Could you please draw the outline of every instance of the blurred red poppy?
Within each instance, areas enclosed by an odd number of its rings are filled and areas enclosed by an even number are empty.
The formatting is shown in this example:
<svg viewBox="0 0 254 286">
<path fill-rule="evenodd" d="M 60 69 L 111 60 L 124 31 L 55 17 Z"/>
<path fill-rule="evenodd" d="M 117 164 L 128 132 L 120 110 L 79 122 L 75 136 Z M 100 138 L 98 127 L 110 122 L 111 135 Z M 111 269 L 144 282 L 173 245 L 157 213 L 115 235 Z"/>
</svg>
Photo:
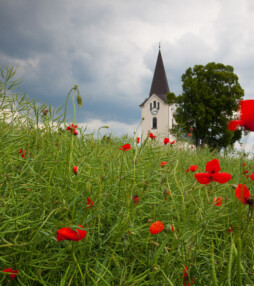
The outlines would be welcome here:
<svg viewBox="0 0 254 286">
<path fill-rule="evenodd" d="M 251 180 L 253 180 L 254 182 L 254 170 L 250 176 Z"/>
<path fill-rule="evenodd" d="M 160 165 L 162 167 L 163 167 L 168 163 L 164 161 L 165 162 L 161 162 Z"/>
<path fill-rule="evenodd" d="M 170 142 L 169 138 L 164 138 L 164 145 L 169 144 L 167 143 L 171 143 Z"/>
<path fill-rule="evenodd" d="M 161 232 L 164 228 L 164 226 L 162 222 L 158 221 L 155 221 L 157 222 L 151 224 L 150 229 L 150 233 L 153 234 L 157 234 Z"/>
<path fill-rule="evenodd" d="M 243 163 L 242 166 L 246 166 L 246 163 Z"/>
<path fill-rule="evenodd" d="M 130 144 L 126 144 L 124 145 L 120 148 L 119 149 L 121 150 L 126 151 L 130 149 L 131 149 L 131 148 Z"/>
<path fill-rule="evenodd" d="M 186 265 L 185 264 L 184 270 L 183 285 L 190 286 L 190 283 L 188 281 L 189 272 L 188 274 L 189 271 Z M 192 278 L 191 283 L 194 284 L 194 278 Z"/>
<path fill-rule="evenodd" d="M 222 202 L 223 197 L 222 199 L 221 197 L 219 198 L 214 198 L 213 201 L 213 205 L 220 206 L 221 206 Z"/>
<path fill-rule="evenodd" d="M 138 145 L 140 142 L 140 137 L 137 137 L 136 142 Z"/>
<path fill-rule="evenodd" d="M 90 198 L 88 196 L 87 201 L 86 205 L 87 205 L 86 209 L 88 209 L 92 207 L 93 207 L 94 204 Z"/>
<path fill-rule="evenodd" d="M 171 146 L 172 145 L 175 143 L 175 139 L 174 141 L 170 142 Z"/>
<path fill-rule="evenodd" d="M 190 169 L 191 172 L 193 172 L 197 170 L 198 166 L 196 165 L 191 165 L 189 169 Z"/>
<path fill-rule="evenodd" d="M 243 173 L 243 174 L 247 174 L 248 172 L 248 170 L 244 170 Z"/>
<path fill-rule="evenodd" d="M 154 136 L 153 133 L 149 133 L 149 136 L 152 140 L 156 138 L 155 134 Z"/>
<path fill-rule="evenodd" d="M 191 127 L 189 130 L 190 134 L 191 133 L 193 132 L 193 128 Z"/>
<path fill-rule="evenodd" d="M 67 127 L 66 130 L 68 131 L 69 130 L 75 135 L 79 134 L 78 133 L 77 129 L 76 131 L 77 125 L 73 126 L 75 125 L 73 123 L 72 125 Z"/>
<path fill-rule="evenodd" d="M 133 202 L 133 204 L 135 204 L 139 203 L 139 197 L 137 196 L 132 196 Z"/>
<path fill-rule="evenodd" d="M 44 116 L 46 116 L 48 112 L 48 109 L 44 109 L 43 112 Z"/>
<path fill-rule="evenodd" d="M 78 167 L 76 166 L 73 167 L 73 173 L 74 171 L 75 175 L 77 175 L 77 171 Z"/>
<path fill-rule="evenodd" d="M 57 239 L 58 241 L 67 240 L 79 241 L 83 239 L 86 235 L 88 233 L 84 230 L 77 229 L 75 230 L 68 228 L 62 228 L 57 231 Z M 83 226 L 81 225 L 77 225 L 81 228 L 83 228 Z"/>
<path fill-rule="evenodd" d="M 206 173 L 201 173 L 195 174 L 195 178 L 197 179 L 199 183 L 208 185 L 211 181 L 215 181 L 221 184 L 228 182 L 232 177 L 229 173 L 219 173 L 220 169 L 220 165 L 218 160 L 216 158 L 206 163 Z"/>
<path fill-rule="evenodd" d="M 232 226 L 228 228 L 228 233 L 231 233 L 234 229 Z"/>
<path fill-rule="evenodd" d="M 13 274 L 9 274 L 9 275 L 12 280 L 17 276 L 18 270 L 12 270 L 12 268 L 8 268 L 3 270 L 2 271 L 6 273 L 6 272 L 9 273 L 15 273 Z"/>
<path fill-rule="evenodd" d="M 22 147 L 19 151 L 20 155 L 21 153 L 22 158 L 25 158 L 26 154 L 25 150 L 22 150 Z"/>
<path fill-rule="evenodd" d="M 254 107 L 254 100 L 242 100 L 239 105 L 240 117 L 240 119 L 238 120 L 233 120 L 228 123 L 228 129 L 234 131 L 240 126 L 243 126 L 246 130 L 253 131 L 254 131 L 254 111 L 253 113 Z"/>
<path fill-rule="evenodd" d="M 189 132 L 188 137 L 191 137 L 193 135 L 190 133 Z"/>
<path fill-rule="evenodd" d="M 246 188 L 245 184 L 239 184 L 237 188 L 235 190 L 235 194 L 238 199 L 244 204 L 248 204 L 253 206 L 254 208 L 254 197 L 251 196 L 249 191 L 247 187 Z"/>
</svg>

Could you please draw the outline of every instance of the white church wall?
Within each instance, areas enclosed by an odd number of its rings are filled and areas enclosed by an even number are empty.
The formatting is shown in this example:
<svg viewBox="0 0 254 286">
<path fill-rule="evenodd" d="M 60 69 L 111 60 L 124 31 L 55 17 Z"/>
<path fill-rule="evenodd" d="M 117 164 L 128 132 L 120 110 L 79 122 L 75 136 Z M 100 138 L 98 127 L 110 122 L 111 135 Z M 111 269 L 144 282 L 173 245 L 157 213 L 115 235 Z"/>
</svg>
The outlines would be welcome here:
<svg viewBox="0 0 254 286">
<path fill-rule="evenodd" d="M 170 115 L 170 111 L 168 107 L 168 104 L 165 104 L 159 97 L 154 94 L 149 98 L 141 109 L 142 118 L 145 118 L 143 119 L 141 128 L 142 130 L 142 137 L 146 137 L 149 132 L 151 132 L 156 136 L 161 139 L 165 139 L 164 138 L 169 136 L 169 131 L 168 133 L 169 125 L 168 119 Z M 154 101 L 159 102 L 160 106 L 159 110 L 157 115 L 152 115 L 150 109 L 150 103 L 152 103 L 152 106 Z M 152 127 L 153 117 L 157 117 L 157 129 L 153 129 Z"/>
</svg>

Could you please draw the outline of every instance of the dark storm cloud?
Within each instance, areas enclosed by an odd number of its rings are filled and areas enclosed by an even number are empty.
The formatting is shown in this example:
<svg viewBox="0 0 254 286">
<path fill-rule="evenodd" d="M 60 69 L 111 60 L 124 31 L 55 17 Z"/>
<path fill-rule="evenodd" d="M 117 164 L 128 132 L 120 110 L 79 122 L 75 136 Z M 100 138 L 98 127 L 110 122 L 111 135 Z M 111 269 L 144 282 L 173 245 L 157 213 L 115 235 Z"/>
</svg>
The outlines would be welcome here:
<svg viewBox="0 0 254 286">
<path fill-rule="evenodd" d="M 96 122 L 96 126 L 112 120 L 115 127 L 118 122 L 122 122 L 121 128 L 132 126 L 139 122 L 141 115 L 139 106 L 149 94 L 158 52 L 158 45 L 161 41 L 161 50 L 170 89 L 177 95 L 181 93 L 181 76 L 187 68 L 199 64 L 206 64 L 213 61 L 233 65 L 243 88 L 250 97 L 254 87 L 252 82 L 254 58 L 252 47 L 254 42 L 253 32 L 253 4 L 249 1 L 218 1 L 214 0 L 174 1 L 163 0 L 159 2 L 151 0 L 129 1 L 112 0 L 108 1 L 87 1 L 49 0 L 39 1 L 17 0 L 6 1 L 0 0 L 0 64 L 12 64 L 19 67 L 18 74 L 23 81 L 20 89 L 39 102 L 59 106 L 65 103 L 67 93 L 75 84 L 79 85 L 84 104 L 77 112 L 79 122 Z M 72 107 L 68 111 L 72 116 Z"/>
</svg>

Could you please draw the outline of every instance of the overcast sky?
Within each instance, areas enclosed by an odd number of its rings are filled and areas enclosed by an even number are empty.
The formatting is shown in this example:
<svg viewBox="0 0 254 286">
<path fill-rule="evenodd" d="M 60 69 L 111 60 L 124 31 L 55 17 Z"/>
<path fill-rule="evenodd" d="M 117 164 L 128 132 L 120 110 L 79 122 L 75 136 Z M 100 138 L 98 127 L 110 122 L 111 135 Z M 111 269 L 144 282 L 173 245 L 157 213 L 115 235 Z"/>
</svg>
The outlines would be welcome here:
<svg viewBox="0 0 254 286">
<path fill-rule="evenodd" d="M 18 66 L 18 75 L 23 81 L 19 89 L 30 97 L 40 102 L 59 106 L 65 103 L 66 96 L 71 87 L 78 83 L 83 100 L 83 107 L 77 110 L 77 119 L 79 124 L 87 124 L 89 129 L 98 128 L 103 125 L 110 125 L 109 132 L 119 135 L 127 133 L 132 134 L 141 120 L 141 111 L 139 106 L 149 94 L 158 52 L 158 44 L 161 43 L 161 50 L 170 90 L 178 96 L 182 91 L 181 76 L 187 68 L 199 64 L 205 65 L 210 62 L 217 62 L 233 66 L 242 87 L 245 91 L 245 98 L 254 99 L 254 0 L 147 0 L 36 0 L 0 0 L 0 64 Z"/>
</svg>

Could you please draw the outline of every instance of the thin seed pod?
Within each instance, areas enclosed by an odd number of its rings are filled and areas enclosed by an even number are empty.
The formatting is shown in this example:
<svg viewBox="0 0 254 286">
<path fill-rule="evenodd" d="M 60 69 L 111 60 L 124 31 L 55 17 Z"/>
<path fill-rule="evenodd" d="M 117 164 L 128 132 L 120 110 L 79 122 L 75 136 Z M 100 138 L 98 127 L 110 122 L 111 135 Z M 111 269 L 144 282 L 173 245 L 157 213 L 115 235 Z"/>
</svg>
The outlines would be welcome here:
<svg viewBox="0 0 254 286">
<path fill-rule="evenodd" d="M 212 272 L 213 281 L 214 285 L 213 283 L 214 286 L 218 286 L 217 278 L 215 268 L 214 253 L 214 245 L 212 241 L 211 256 Z"/>
<path fill-rule="evenodd" d="M 230 254 L 228 266 L 227 279 L 228 277 L 228 285 L 231 286 L 231 273 L 233 261 L 234 248 L 234 244 L 233 239 L 231 243 Z"/>
<path fill-rule="evenodd" d="M 237 285 L 240 286 L 242 285 L 241 276 L 241 239 L 239 236 L 238 240 L 237 255 L 237 267 L 236 271 L 237 281 Z"/>
</svg>

